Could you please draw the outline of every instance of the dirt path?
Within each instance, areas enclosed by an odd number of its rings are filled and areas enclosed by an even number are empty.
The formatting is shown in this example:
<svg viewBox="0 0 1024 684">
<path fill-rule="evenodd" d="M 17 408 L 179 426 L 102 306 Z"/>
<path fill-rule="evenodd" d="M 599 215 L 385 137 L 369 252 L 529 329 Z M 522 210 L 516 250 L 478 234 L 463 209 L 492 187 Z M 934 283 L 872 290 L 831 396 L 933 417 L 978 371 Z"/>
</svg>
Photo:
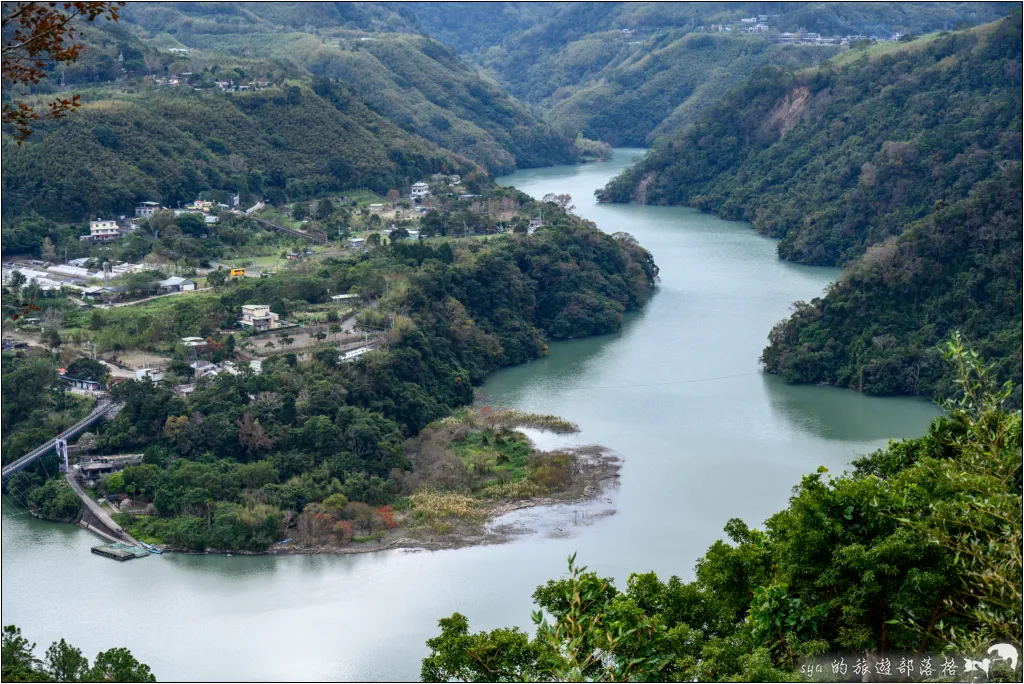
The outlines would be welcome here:
<svg viewBox="0 0 1024 684">
<path fill-rule="evenodd" d="M 189 294 L 195 292 L 207 291 L 214 289 L 211 287 L 205 287 L 194 290 L 161 294 L 137 300 L 112 304 L 96 304 L 95 307 L 103 309 L 116 308 L 134 305 L 150 301 L 161 298 Z"/>
</svg>

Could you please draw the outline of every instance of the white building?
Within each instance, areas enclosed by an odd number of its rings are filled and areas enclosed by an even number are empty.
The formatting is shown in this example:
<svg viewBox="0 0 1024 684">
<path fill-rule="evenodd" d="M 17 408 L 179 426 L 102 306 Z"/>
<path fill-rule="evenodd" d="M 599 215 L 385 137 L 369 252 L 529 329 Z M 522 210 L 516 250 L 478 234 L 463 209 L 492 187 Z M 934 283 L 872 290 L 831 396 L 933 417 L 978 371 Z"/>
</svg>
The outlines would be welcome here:
<svg viewBox="0 0 1024 684">
<path fill-rule="evenodd" d="M 181 277 L 170 277 L 158 283 L 158 291 L 161 293 L 192 291 L 196 289 L 196 285 L 195 281 Z"/>
<path fill-rule="evenodd" d="M 47 271 L 54 274 L 76 278 L 88 279 L 94 275 L 94 274 L 87 269 L 82 267 L 78 267 L 70 265 L 56 265 L 47 267 Z"/>
<path fill-rule="evenodd" d="M 100 219 L 95 221 L 90 221 L 90 233 L 89 237 L 93 240 L 107 241 L 115 239 L 119 236 L 119 229 L 116 221 L 112 220 L 105 221 Z"/>
<path fill-rule="evenodd" d="M 164 376 L 163 370 L 152 368 L 142 368 L 135 371 L 135 376 L 138 381 L 147 380 L 155 384 L 162 380 Z"/>
<path fill-rule="evenodd" d="M 279 314 L 271 312 L 268 305 L 243 305 L 240 322 L 243 326 L 250 327 L 257 331 L 272 330 L 280 327 Z"/>
<path fill-rule="evenodd" d="M 421 199 L 430 195 L 429 187 L 426 183 L 421 181 L 413 184 L 411 187 L 411 199 Z"/>
<path fill-rule="evenodd" d="M 188 347 L 201 347 L 207 345 L 206 339 L 202 337 L 192 336 L 190 337 L 184 337 L 180 339 L 182 344 Z"/>
<path fill-rule="evenodd" d="M 340 361 L 343 363 L 353 362 L 371 350 L 369 347 L 362 347 L 345 352 L 340 355 Z"/>
<path fill-rule="evenodd" d="M 145 201 L 137 204 L 135 208 L 135 215 L 138 217 L 148 218 L 161 209 L 159 202 Z"/>
<path fill-rule="evenodd" d="M 360 295 L 353 293 L 348 294 L 342 294 L 334 295 L 330 297 L 331 300 L 337 302 L 358 299 Z"/>
</svg>

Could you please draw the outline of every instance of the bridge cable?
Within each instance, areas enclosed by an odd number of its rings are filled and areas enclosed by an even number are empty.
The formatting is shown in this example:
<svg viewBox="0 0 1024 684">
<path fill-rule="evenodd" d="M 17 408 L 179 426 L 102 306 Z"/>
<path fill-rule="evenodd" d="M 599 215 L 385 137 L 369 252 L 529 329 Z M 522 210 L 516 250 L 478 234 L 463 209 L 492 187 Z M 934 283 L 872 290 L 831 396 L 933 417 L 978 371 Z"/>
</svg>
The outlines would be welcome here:
<svg viewBox="0 0 1024 684">
<path fill-rule="evenodd" d="M 651 383 L 620 385 L 594 386 L 587 386 L 572 388 L 566 388 L 570 391 L 598 389 L 617 389 L 640 388 L 675 385 L 698 383 L 737 378 L 755 375 L 761 375 L 759 371 L 745 373 L 713 377 Z"/>
</svg>

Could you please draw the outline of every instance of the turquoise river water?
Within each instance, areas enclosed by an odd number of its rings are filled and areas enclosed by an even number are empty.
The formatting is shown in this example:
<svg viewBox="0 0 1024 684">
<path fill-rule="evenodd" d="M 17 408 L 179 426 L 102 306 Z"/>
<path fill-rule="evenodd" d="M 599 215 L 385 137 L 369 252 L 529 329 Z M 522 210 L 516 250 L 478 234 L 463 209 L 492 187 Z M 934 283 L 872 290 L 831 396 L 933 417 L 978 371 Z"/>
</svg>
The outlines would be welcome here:
<svg viewBox="0 0 1024 684">
<path fill-rule="evenodd" d="M 885 445 L 888 439 L 920 435 L 939 411 L 926 401 L 874 398 L 835 388 L 790 385 L 760 373 L 757 360 L 771 326 L 786 315 L 792 302 L 817 296 L 838 271 L 778 261 L 774 243 L 746 226 L 684 208 L 596 204 L 592 193 L 643 150 L 618 149 L 610 162 L 524 171 L 499 179 L 538 198 L 548 192 L 570 192 L 579 212 L 607 232 L 628 231 L 652 252 L 662 272 L 657 294 L 616 335 L 552 344 L 548 357 L 494 374 L 480 391 L 484 401 L 563 416 L 582 427 L 568 442 L 602 444 L 623 457 L 620 485 L 592 504 L 519 512 L 508 520 L 532 531 L 507 544 L 437 552 L 401 551 L 338 557 L 161 556 L 120 564 L 88 553 L 96 538 L 72 526 L 40 522 L 5 505 L 2 523 L 2 620 L 44 647 L 63 636 L 91 657 L 102 648 L 126 646 L 162 680 L 416 680 L 427 639 L 437 633 L 437 619 L 458 610 L 468 616 L 474 629 L 530 624 L 531 590 L 566 571 L 566 556 L 577 551 L 581 562 L 621 583 L 634 570 L 691 578 L 694 564 L 732 516 L 756 525 L 786 504 L 791 488 L 820 465 L 840 471 L 855 457 Z M 538 434 L 542 446 L 554 440 Z"/>
</svg>

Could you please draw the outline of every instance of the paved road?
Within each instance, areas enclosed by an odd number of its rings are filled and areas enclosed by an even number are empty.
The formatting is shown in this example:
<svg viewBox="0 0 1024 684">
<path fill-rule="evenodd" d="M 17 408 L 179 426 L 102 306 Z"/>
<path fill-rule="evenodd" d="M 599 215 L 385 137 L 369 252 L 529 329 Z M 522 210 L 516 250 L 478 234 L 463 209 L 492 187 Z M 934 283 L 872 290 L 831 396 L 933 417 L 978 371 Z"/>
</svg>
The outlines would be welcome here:
<svg viewBox="0 0 1024 684">
<path fill-rule="evenodd" d="M 102 524 L 101 530 L 131 544 L 139 543 L 113 520 L 107 511 L 89 496 L 78 481 L 73 472 L 69 472 L 65 474 L 68 483 L 76 492 L 95 521 Z"/>
</svg>

